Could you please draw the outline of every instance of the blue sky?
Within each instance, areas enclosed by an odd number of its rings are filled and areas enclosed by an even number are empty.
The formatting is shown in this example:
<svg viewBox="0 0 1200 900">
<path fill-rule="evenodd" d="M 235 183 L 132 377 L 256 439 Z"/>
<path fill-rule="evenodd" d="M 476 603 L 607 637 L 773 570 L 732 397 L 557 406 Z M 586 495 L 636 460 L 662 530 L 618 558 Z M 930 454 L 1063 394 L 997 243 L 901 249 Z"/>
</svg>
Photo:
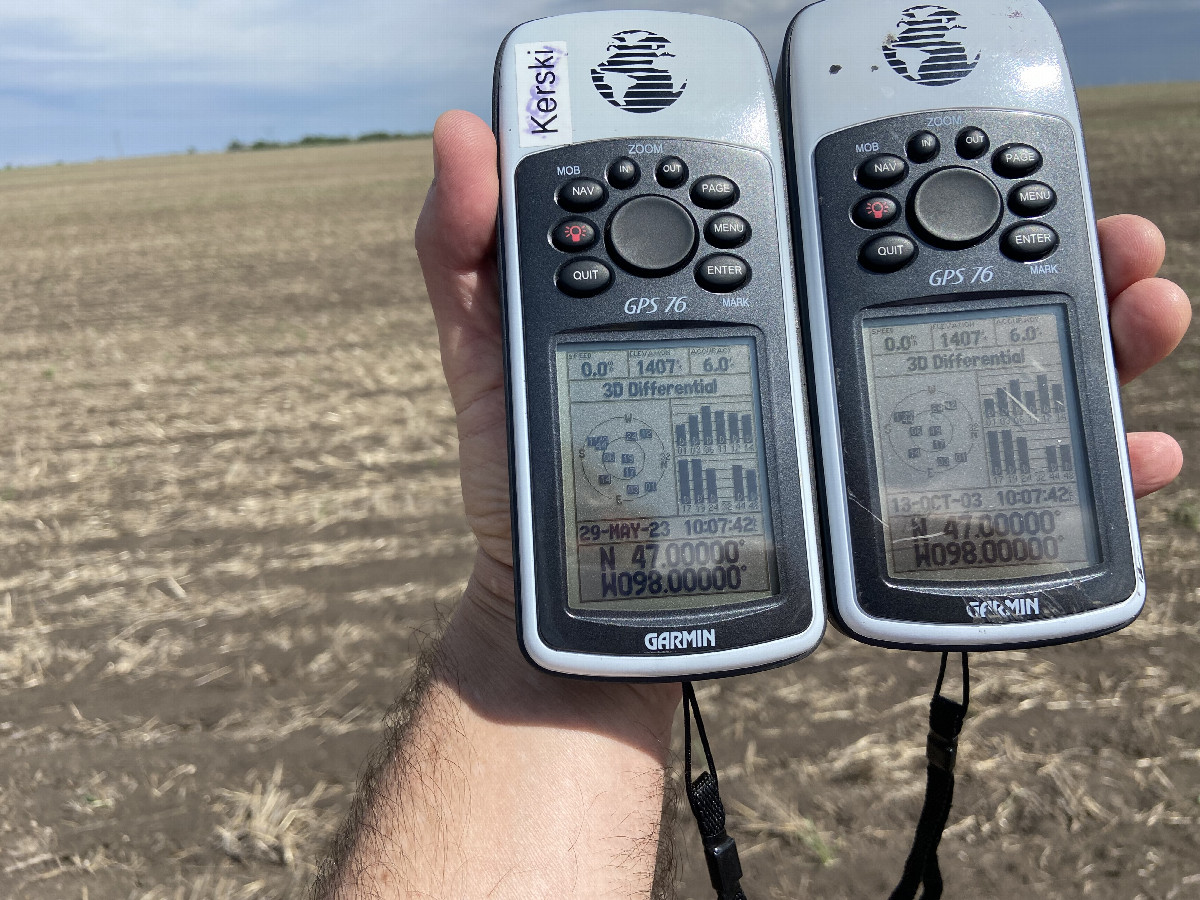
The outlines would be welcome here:
<svg viewBox="0 0 1200 900">
<path fill-rule="evenodd" d="M 306 134 L 428 130 L 439 111 L 460 106 L 487 116 L 494 51 L 510 27 L 529 18 L 587 9 L 626 8 L 639 4 L 593 0 L 277 0 L 1 0 L 0 5 L 0 164 L 26 165 L 140 154 L 223 149 L 233 138 L 291 140 Z M 1058 22 L 1078 84 L 1200 79 L 1200 0 L 1043 0 Z M 715 15 L 741 22 L 755 33 L 774 62 L 786 27 L 800 0 L 649 0 L 646 5 Z"/>
</svg>

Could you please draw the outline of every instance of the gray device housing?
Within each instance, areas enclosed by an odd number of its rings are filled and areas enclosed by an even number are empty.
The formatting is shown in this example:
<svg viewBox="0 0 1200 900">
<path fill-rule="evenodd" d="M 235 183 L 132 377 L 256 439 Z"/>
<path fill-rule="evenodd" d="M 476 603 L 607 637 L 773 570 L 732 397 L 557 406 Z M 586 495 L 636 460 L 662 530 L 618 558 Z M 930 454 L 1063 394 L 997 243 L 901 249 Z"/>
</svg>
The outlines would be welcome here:
<svg viewBox="0 0 1200 900">
<path fill-rule="evenodd" d="M 867 643 L 922 649 L 997 649 L 1074 641 L 1119 629 L 1135 619 L 1144 602 L 1145 584 L 1080 119 L 1066 60 L 1054 23 L 1036 0 L 965 0 L 948 7 L 876 0 L 818 0 L 803 7 L 789 28 L 778 76 L 788 149 L 800 278 L 808 290 L 803 312 L 811 388 L 818 415 L 817 453 L 822 472 L 826 551 L 833 592 L 831 616 L 840 629 Z M 862 329 L 875 317 L 1007 311 L 1049 305 L 1063 310 L 1071 371 L 1077 388 L 1099 552 L 1098 564 L 1049 577 L 972 581 L 918 581 L 888 574 L 873 427 L 867 388 Z M 1006 192 L 1018 183 L 993 170 L 991 151 L 969 160 L 957 154 L 956 139 L 969 126 L 989 134 L 992 150 L 1015 143 L 1040 147 L 1043 159 L 1035 178 L 1054 187 L 1058 204 L 1040 215 L 1020 217 L 1006 208 L 991 233 L 968 249 L 949 249 L 923 239 L 911 221 L 913 191 L 932 172 L 950 165 L 985 175 Z M 941 149 L 931 160 L 908 159 L 903 179 L 880 190 L 910 209 L 890 229 L 914 243 L 915 259 L 890 275 L 868 270 L 856 256 L 872 234 L 851 220 L 850 210 L 868 191 L 856 181 L 856 168 L 874 154 L 906 157 L 906 140 L 922 130 L 935 134 Z M 1015 261 L 1000 253 L 999 239 L 1020 222 L 1046 223 L 1058 234 L 1059 245 L 1049 260 Z M 991 265 L 995 279 L 971 285 L 970 272 Z M 942 283 L 946 272 L 966 270 L 962 283 Z"/>
<path fill-rule="evenodd" d="M 793 277 L 781 136 L 768 64 L 757 41 L 741 26 L 711 18 L 679 13 L 632 11 L 570 14 L 528 22 L 509 32 L 496 57 L 493 126 L 498 139 L 501 191 L 499 254 L 504 323 L 514 555 L 520 645 L 531 662 L 549 671 L 586 677 L 658 680 L 753 671 L 806 655 L 819 643 L 825 625 L 813 475 Z M 666 340 L 752 336 L 758 368 L 769 497 L 778 591 L 768 599 L 681 611 L 583 610 L 568 608 L 564 508 L 555 353 L 573 342 Z M 556 287 L 555 272 L 567 257 L 547 236 L 564 213 L 555 200 L 569 178 L 586 177 L 605 183 L 605 167 L 619 156 L 636 160 L 641 180 L 628 190 L 608 184 L 604 204 L 583 214 L 610 238 L 603 223 L 630 197 L 650 194 L 674 198 L 699 222 L 714 213 L 689 202 L 689 185 L 700 177 L 719 173 L 735 179 L 741 192 L 733 211 L 750 221 L 751 239 L 735 251 L 753 272 L 747 283 L 731 292 L 711 292 L 698 285 L 693 263 L 713 250 L 700 232 L 696 249 L 676 271 L 646 278 L 616 264 L 607 240 L 583 254 L 609 267 L 613 283 L 597 295 L 577 300 Z M 654 41 L 675 74 L 673 99 L 649 109 L 623 105 L 599 70 L 605 59 L 621 61 L 622 40 Z M 675 189 L 656 184 L 655 165 L 672 155 L 685 160 L 691 177 Z M 712 642 L 692 639 L 701 631 L 716 636 Z M 685 308 L 665 301 L 684 296 Z M 532 77 L 521 69 L 542 66 Z"/>
</svg>

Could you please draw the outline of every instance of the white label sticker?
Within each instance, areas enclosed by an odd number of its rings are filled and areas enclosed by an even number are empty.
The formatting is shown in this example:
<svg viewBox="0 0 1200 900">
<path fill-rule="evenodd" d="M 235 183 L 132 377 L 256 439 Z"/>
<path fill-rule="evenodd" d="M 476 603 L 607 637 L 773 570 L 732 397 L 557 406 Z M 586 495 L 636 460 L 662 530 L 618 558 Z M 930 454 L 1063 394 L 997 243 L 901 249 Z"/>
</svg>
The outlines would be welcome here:
<svg viewBox="0 0 1200 900">
<path fill-rule="evenodd" d="M 568 54 L 566 41 L 516 44 L 516 60 L 517 107 L 520 112 L 520 146 L 525 147 L 551 147 L 572 142 L 572 128 L 568 70 Z"/>
</svg>

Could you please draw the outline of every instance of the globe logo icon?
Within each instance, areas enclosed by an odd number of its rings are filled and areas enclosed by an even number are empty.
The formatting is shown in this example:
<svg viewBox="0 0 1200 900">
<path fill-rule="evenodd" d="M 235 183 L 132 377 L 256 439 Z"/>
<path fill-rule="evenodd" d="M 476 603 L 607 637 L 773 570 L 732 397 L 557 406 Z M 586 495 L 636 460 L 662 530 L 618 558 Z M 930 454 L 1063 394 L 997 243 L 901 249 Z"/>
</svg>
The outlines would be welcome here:
<svg viewBox="0 0 1200 900">
<path fill-rule="evenodd" d="M 982 53 L 976 52 L 972 59 L 963 41 L 967 28 L 958 22 L 962 14 L 943 6 L 924 4 L 905 9 L 897 25 L 898 33 L 889 36 L 882 49 L 885 58 L 893 70 L 909 81 L 928 86 L 943 86 L 955 83 L 970 74 L 979 62 Z"/>
<path fill-rule="evenodd" d="M 672 73 L 671 66 L 676 57 L 665 49 L 670 44 L 669 40 L 652 32 L 640 29 L 631 29 L 614 34 L 607 50 L 610 54 L 606 60 L 591 69 L 592 81 L 600 95 L 615 107 L 634 113 L 654 113 L 666 108 L 679 99 L 687 85 L 686 80 L 677 84 L 678 77 Z"/>
</svg>

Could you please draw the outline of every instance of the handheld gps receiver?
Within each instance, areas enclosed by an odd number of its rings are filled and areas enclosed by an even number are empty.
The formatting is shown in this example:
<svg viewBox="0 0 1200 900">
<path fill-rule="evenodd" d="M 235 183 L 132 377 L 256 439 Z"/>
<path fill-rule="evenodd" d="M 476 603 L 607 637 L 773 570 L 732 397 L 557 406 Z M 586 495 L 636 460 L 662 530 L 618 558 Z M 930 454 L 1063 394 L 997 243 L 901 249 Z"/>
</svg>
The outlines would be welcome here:
<svg viewBox="0 0 1200 900">
<path fill-rule="evenodd" d="M 1080 122 L 1070 76 L 1054 23 L 1036 0 L 963 0 L 950 6 L 899 0 L 819 0 L 803 7 L 788 31 L 780 77 L 807 292 L 805 317 L 819 425 L 834 617 L 840 627 L 864 641 L 888 646 L 969 650 L 1068 642 L 1121 628 L 1137 617 L 1145 587 Z"/>
<path fill-rule="evenodd" d="M 500 261 L 505 327 L 514 549 L 520 640 L 527 656 L 543 669 L 580 676 L 663 679 L 758 669 L 808 654 L 824 632 L 819 562 L 780 136 L 768 66 L 754 37 L 733 23 L 694 15 L 628 11 L 564 15 L 525 23 L 510 33 L 499 50 L 494 87 L 494 127 L 499 140 L 501 188 Z"/>
</svg>

